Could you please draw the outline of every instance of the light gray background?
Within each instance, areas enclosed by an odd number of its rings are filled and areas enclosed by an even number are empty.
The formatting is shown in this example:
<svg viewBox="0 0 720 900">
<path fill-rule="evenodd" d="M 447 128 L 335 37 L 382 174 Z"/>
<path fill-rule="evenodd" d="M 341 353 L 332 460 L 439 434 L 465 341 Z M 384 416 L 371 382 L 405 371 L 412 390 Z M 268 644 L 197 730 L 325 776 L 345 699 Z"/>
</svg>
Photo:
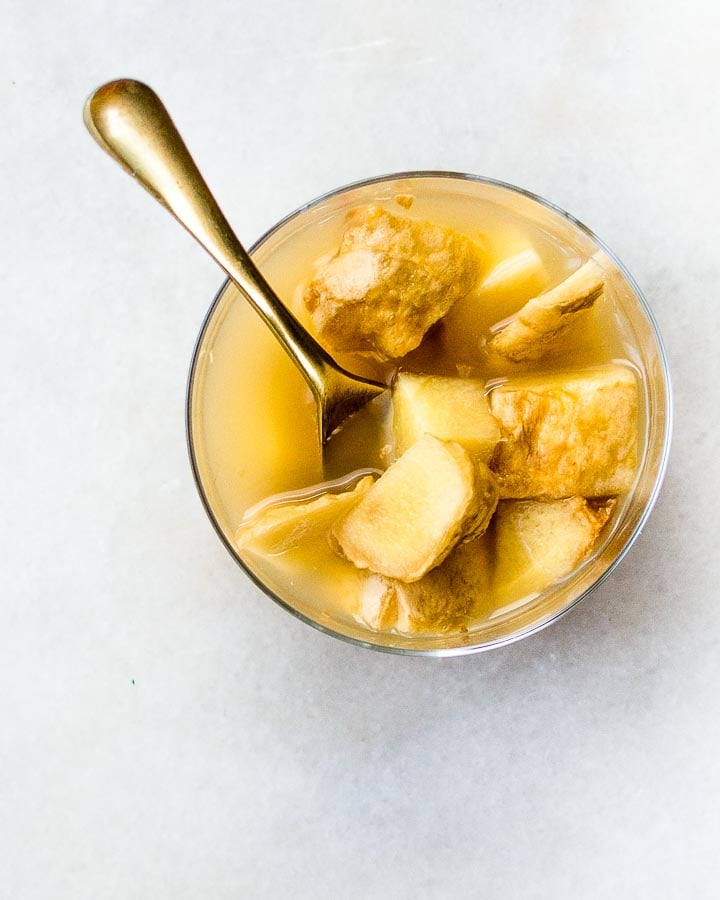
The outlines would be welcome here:
<svg viewBox="0 0 720 900">
<path fill-rule="evenodd" d="M 718 554 L 718 303 L 720 227 L 717 14 L 709 2 L 382 2 L 65 2 L 1 1 L 0 39 L 0 198 L 2 205 L 0 364 L 2 494 L 0 644 L 0 895 L 4 898 L 409 898 L 717 898 L 720 878 L 720 622 Z M 557 202 L 593 227 L 623 259 L 646 292 L 665 336 L 674 379 L 677 418 L 671 466 L 663 493 L 642 537 L 616 574 L 573 614 L 524 643 L 477 657 L 441 662 L 387 656 L 345 646 L 296 621 L 250 586 L 216 539 L 196 496 L 186 455 L 183 414 L 185 378 L 196 331 L 222 277 L 201 251 L 93 145 L 80 123 L 83 99 L 99 83 L 119 75 L 143 78 L 162 94 L 241 236 L 250 242 L 276 220 L 311 197 L 350 180 L 395 170 L 441 168 L 486 174 L 527 187 Z"/>
</svg>

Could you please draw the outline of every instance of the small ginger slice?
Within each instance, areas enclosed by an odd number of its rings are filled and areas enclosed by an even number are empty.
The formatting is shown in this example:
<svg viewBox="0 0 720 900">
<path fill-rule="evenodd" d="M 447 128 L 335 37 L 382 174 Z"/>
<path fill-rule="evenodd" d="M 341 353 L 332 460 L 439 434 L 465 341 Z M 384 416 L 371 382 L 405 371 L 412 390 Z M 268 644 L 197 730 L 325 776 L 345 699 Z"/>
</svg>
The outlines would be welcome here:
<svg viewBox="0 0 720 900">
<path fill-rule="evenodd" d="M 582 314 L 593 306 L 604 290 L 604 272 L 594 259 L 590 259 L 559 285 L 528 301 L 488 342 L 489 348 L 511 361 L 537 360 L 559 345 L 567 330 Z"/>
<path fill-rule="evenodd" d="M 616 499 L 586 500 L 580 496 L 551 501 L 500 501 L 494 520 L 495 538 L 495 565 L 493 580 L 496 596 L 502 600 L 514 600 L 538 593 L 572 572 L 591 552 L 616 503 Z"/>
<path fill-rule="evenodd" d="M 480 290 L 483 294 L 487 291 L 497 291 L 508 292 L 512 290 L 520 291 L 527 285 L 536 284 L 545 277 L 545 266 L 538 252 L 529 244 L 527 247 L 502 260 L 492 267 L 481 283 Z"/>
<path fill-rule="evenodd" d="M 375 479 L 371 476 L 365 476 L 359 480 L 353 489 L 337 493 L 326 492 L 312 499 L 296 501 L 282 501 L 262 506 L 242 523 L 236 534 L 236 546 L 242 550 L 248 550 L 263 556 L 276 556 L 296 548 L 302 543 L 329 533 L 334 522 L 349 511 L 372 487 Z"/>
<path fill-rule="evenodd" d="M 395 630 L 408 634 L 457 631 L 472 617 L 474 610 L 490 596 L 492 566 L 489 539 L 484 535 L 471 541 L 458 544 L 443 562 L 416 582 L 408 583 L 378 575 L 370 575 L 362 585 L 360 600 L 360 618 L 372 627 L 380 631 Z"/>
<path fill-rule="evenodd" d="M 405 193 L 401 194 L 396 194 L 394 197 L 395 202 L 399 205 L 405 209 L 410 209 L 414 202 L 415 198 L 414 194 Z"/>
<path fill-rule="evenodd" d="M 635 474 L 638 450 L 638 401 L 636 377 L 628 366 L 613 364 L 592 369 L 512 379 L 491 390 L 489 399 L 491 411 L 500 424 L 502 435 L 490 464 L 498 479 L 501 498 L 533 498 L 556 499 L 575 496 L 598 497 L 623 493 L 631 487 Z"/>
<path fill-rule="evenodd" d="M 442 440 L 457 441 L 476 458 L 488 463 L 500 437 L 500 430 L 489 409 L 484 382 L 472 379 L 419 375 L 400 372 L 392 388 L 393 430 L 395 444 L 395 452 L 398 457 L 427 432 Z"/>
<path fill-rule="evenodd" d="M 356 506 L 333 526 L 332 535 L 343 554 L 358 567 L 407 582 L 416 581 L 443 561 L 460 540 L 478 536 L 486 529 L 497 503 L 497 488 L 492 472 L 480 462 L 474 464 L 466 450 L 457 443 L 441 441 L 430 435 L 425 435 L 392 464 Z"/>
<path fill-rule="evenodd" d="M 397 594 L 390 586 L 404 583 L 378 575 L 371 574 L 363 580 L 360 593 L 358 618 L 377 631 L 388 631 L 397 627 L 399 613 L 398 608 Z"/>
<path fill-rule="evenodd" d="M 480 266 L 477 248 L 468 238 L 440 225 L 395 216 L 379 206 L 364 206 L 352 211 L 338 251 L 331 259 L 321 264 L 304 292 L 304 301 L 319 337 L 331 350 L 374 351 L 383 358 L 401 357 L 417 347 L 430 326 L 443 317 L 457 300 L 468 293 L 476 283 Z"/>
</svg>

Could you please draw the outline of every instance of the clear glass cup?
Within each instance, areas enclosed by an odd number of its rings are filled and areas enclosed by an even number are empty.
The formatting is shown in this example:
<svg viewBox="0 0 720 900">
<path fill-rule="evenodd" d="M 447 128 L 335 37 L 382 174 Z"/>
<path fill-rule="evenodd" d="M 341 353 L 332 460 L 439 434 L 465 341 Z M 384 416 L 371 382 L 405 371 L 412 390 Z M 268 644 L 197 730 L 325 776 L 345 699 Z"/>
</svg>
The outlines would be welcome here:
<svg viewBox="0 0 720 900">
<path fill-rule="evenodd" d="M 436 635 L 407 635 L 377 632 L 331 607 L 322 596 L 309 601 L 294 595 L 292 586 L 270 577 L 239 552 L 233 539 L 239 522 L 238 483 L 251 484 L 258 464 L 256 444 L 251 435 L 260 417 L 271 431 L 273 416 L 297 416 L 296 404 L 302 392 L 306 404 L 312 403 L 298 372 L 285 357 L 273 363 L 284 379 L 295 380 L 297 392 L 294 400 L 278 390 L 264 398 L 261 389 L 252 402 L 240 403 L 249 378 L 254 385 L 262 384 L 267 358 L 285 354 L 235 287 L 227 280 L 213 301 L 200 332 L 191 363 L 187 396 L 187 432 L 191 464 L 202 502 L 219 536 L 234 559 L 264 592 L 294 615 L 328 634 L 365 647 L 397 653 L 439 656 L 465 655 L 510 643 L 544 628 L 580 602 L 612 572 L 639 535 L 657 497 L 667 464 L 671 433 L 672 407 L 668 366 L 657 324 L 640 290 L 618 258 L 589 229 L 555 205 L 522 189 L 484 177 L 444 172 L 412 172 L 379 177 L 344 187 L 318 198 L 289 215 L 260 238 L 250 253 L 282 297 L 283 268 L 294 259 L 313 262 L 313 242 L 337 213 L 361 204 L 391 200 L 398 195 L 440 197 L 449 203 L 491 202 L 542 228 L 583 255 L 601 254 L 627 338 L 636 350 L 632 361 L 640 375 L 642 454 L 634 487 L 621 503 L 611 526 L 589 558 L 572 574 L 536 596 L 459 633 Z M 233 363 L 217 373 L 215 361 L 222 353 L 226 360 L 236 353 Z M 278 449 L 278 463 L 292 468 L 292 459 Z M 217 421 L 226 422 L 226 431 L 218 435 Z"/>
</svg>

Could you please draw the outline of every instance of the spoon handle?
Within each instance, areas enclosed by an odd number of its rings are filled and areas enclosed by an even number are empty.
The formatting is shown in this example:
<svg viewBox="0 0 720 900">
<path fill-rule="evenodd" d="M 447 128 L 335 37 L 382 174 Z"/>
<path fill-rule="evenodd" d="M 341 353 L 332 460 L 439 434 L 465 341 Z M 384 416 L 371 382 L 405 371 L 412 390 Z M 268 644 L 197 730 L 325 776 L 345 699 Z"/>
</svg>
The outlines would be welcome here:
<svg viewBox="0 0 720 900">
<path fill-rule="evenodd" d="M 256 267 L 235 235 L 195 164 L 185 144 L 160 99 L 148 85 L 129 79 L 123 79 L 104 84 L 88 99 L 84 112 L 85 124 L 97 142 L 167 209 L 188 230 L 234 281 L 274 333 L 299 368 L 318 398 L 325 390 L 329 371 L 338 368 L 331 358 L 277 297 Z"/>
</svg>

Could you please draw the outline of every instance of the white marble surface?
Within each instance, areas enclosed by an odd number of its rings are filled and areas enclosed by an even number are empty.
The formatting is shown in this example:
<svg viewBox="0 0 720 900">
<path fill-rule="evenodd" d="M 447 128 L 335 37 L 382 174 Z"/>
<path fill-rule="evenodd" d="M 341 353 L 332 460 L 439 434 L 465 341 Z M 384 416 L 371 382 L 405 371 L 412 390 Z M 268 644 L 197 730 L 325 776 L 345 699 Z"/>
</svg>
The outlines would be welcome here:
<svg viewBox="0 0 720 900">
<path fill-rule="evenodd" d="M 718 601 L 719 176 L 717 13 L 709 2 L 393 2 L 89 2 L 37 4 L 4 0 L 0 38 L 1 372 L 0 895 L 17 900 L 240 898 L 715 898 L 720 880 L 720 605 Z M 592 226 L 624 260 L 648 295 L 667 342 L 678 412 L 667 484 L 644 534 L 617 573 L 582 606 L 548 630 L 506 650 L 442 662 L 379 655 L 337 642 L 294 620 L 248 584 L 214 536 L 195 494 L 185 450 L 183 402 L 187 366 L 198 326 L 221 278 L 200 250 L 92 144 L 81 124 L 81 108 L 88 91 L 107 79 L 127 75 L 145 79 L 162 93 L 241 235 L 249 241 L 298 204 L 343 182 L 398 169 L 443 168 L 489 174 L 548 196 Z"/>
</svg>

